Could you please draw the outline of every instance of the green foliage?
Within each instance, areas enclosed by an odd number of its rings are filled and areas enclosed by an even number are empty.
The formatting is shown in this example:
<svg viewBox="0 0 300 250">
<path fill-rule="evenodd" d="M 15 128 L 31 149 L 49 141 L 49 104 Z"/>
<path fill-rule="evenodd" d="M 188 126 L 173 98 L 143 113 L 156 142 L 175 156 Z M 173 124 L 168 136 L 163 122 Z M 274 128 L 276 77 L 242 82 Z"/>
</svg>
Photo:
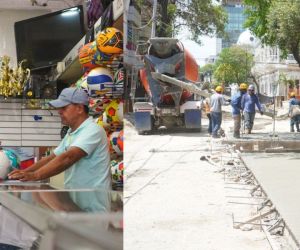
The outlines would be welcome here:
<svg viewBox="0 0 300 250">
<path fill-rule="evenodd" d="M 207 64 L 202 67 L 200 67 L 200 73 L 213 72 L 214 68 L 214 64 Z"/>
<path fill-rule="evenodd" d="M 268 31 L 268 36 L 270 39 L 270 45 L 278 45 L 282 51 L 284 56 L 287 56 L 288 53 L 292 53 L 295 59 L 300 66 L 300 59 L 299 55 L 300 43 L 300 1 L 298 0 L 297 1 L 275 2 L 271 4 L 270 12 L 267 16 L 269 20 L 267 25 Z"/>
<path fill-rule="evenodd" d="M 182 0 L 160 0 L 160 13 L 157 25 L 157 36 L 171 36 L 171 33 L 174 34 L 180 29 L 184 27 L 188 29 L 191 35 L 191 39 L 195 41 L 200 43 L 199 37 L 202 35 L 211 35 L 216 34 L 220 35 L 224 33 L 224 30 L 227 19 L 227 15 L 221 6 L 217 6 L 212 3 L 212 0 L 188 0 L 190 1 Z"/>
<path fill-rule="evenodd" d="M 295 85 L 295 80 L 291 79 L 288 79 L 287 75 L 283 73 L 281 73 L 279 77 L 280 82 L 283 83 L 290 88 L 294 89 L 292 88 L 294 88 L 296 84 Z"/>
<path fill-rule="evenodd" d="M 251 68 L 253 65 L 253 55 L 245 48 L 238 46 L 231 46 L 233 47 L 223 49 L 219 56 L 218 60 L 216 61 L 214 73 L 214 77 L 217 81 L 225 83 L 225 85 L 232 83 L 238 83 L 247 82 L 249 77 Z"/>
<path fill-rule="evenodd" d="M 245 0 L 243 1 L 246 6 L 245 14 L 246 14 L 248 18 L 247 19 L 245 23 L 245 27 L 252 31 L 253 34 L 260 38 L 263 43 L 267 43 L 268 41 L 268 37 L 266 36 L 267 32 L 267 22 L 268 24 L 267 16 L 269 13 L 272 0 Z"/>
<path fill-rule="evenodd" d="M 282 1 L 270 0 L 266 1 L 254 0 L 244 0 L 244 3 L 249 6 L 247 10 L 248 18 L 245 25 L 265 44 L 273 46 L 278 46 L 282 52 L 281 57 L 286 58 L 289 53 L 292 53 L 300 67 L 300 57 L 299 53 L 300 49 L 300 0 L 290 0 Z"/>
</svg>

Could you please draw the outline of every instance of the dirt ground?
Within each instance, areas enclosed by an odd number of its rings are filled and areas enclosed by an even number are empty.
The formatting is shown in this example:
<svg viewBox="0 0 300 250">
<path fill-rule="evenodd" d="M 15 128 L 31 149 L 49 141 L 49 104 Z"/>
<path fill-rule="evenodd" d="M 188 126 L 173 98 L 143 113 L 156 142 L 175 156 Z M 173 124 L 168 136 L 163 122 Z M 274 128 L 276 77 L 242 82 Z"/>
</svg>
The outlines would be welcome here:
<svg viewBox="0 0 300 250">
<path fill-rule="evenodd" d="M 271 249 L 264 233 L 258 230 L 243 231 L 233 228 L 232 212 L 240 212 L 239 215 L 251 215 L 251 209 L 246 205 L 235 205 L 228 202 L 232 191 L 226 187 L 226 181 L 217 168 L 206 161 L 199 160 L 201 156 L 216 154 L 217 155 L 224 151 L 224 145 L 219 144 L 222 139 L 211 139 L 206 132 L 207 120 L 203 119 L 203 131 L 199 133 L 178 133 L 150 135 L 138 135 L 131 123 L 125 120 L 125 164 L 124 215 L 125 222 L 124 249 L 129 250 L 151 249 L 160 250 L 172 249 L 179 250 L 245 250 L 249 249 L 262 250 Z M 273 129 L 272 119 L 258 115 L 255 122 L 254 133 L 267 132 L 272 133 Z M 289 120 L 280 120 L 275 123 L 276 132 L 289 131 Z M 222 126 L 228 135 L 232 129 L 232 122 L 230 115 L 226 115 Z"/>
</svg>

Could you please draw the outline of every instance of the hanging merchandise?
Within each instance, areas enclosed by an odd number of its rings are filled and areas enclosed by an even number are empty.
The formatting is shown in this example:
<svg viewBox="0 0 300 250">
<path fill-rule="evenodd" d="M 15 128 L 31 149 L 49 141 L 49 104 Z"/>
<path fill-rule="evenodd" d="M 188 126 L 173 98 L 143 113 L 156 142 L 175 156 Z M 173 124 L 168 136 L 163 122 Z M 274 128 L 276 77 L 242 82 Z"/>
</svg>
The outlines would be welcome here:
<svg viewBox="0 0 300 250">
<path fill-rule="evenodd" d="M 111 124 L 107 123 L 107 117 L 105 113 L 102 114 L 104 115 L 102 115 L 96 119 L 96 123 L 104 128 L 107 133 L 108 133 L 110 125 Z"/>
<path fill-rule="evenodd" d="M 97 50 L 96 41 L 85 44 L 79 51 L 79 61 L 82 66 L 87 69 L 90 70 L 96 67 L 98 66 L 95 63 L 95 59 L 94 57 L 96 53 Z"/>
<path fill-rule="evenodd" d="M 113 182 L 122 184 L 123 183 L 123 179 L 124 167 L 123 161 L 119 162 L 115 160 L 113 160 L 110 165 L 111 167 L 112 178 Z"/>
<path fill-rule="evenodd" d="M 96 42 L 98 50 L 104 53 L 109 54 L 119 54 L 123 53 L 123 35 L 121 31 L 113 27 L 109 27 L 107 28 L 106 28 L 102 31 L 96 36 Z"/>
<path fill-rule="evenodd" d="M 123 120 L 123 102 L 119 101 L 121 100 L 114 100 L 116 99 L 112 100 L 111 101 L 107 106 L 105 109 L 105 112 L 107 116 L 107 122 L 110 123 L 114 122 L 121 123 Z"/>
<path fill-rule="evenodd" d="M 83 89 L 88 95 L 89 90 L 88 89 L 87 79 L 87 75 L 85 75 L 81 77 L 75 84 L 76 87 L 79 88 Z"/>
<path fill-rule="evenodd" d="M 87 10 L 88 26 L 89 28 L 93 27 L 93 26 L 95 23 L 100 17 L 103 13 L 103 8 L 102 1 L 100 0 L 90 0 L 88 4 Z"/>
<path fill-rule="evenodd" d="M 97 115 L 101 115 L 105 110 L 106 106 L 110 103 L 110 99 L 105 98 L 101 97 L 97 98 L 90 98 L 89 108 L 90 112 L 90 114 L 94 116 Z"/>
<path fill-rule="evenodd" d="M 112 153 L 116 153 L 118 156 L 122 155 L 122 152 L 118 145 L 118 143 L 117 143 L 120 132 L 121 131 L 117 131 L 112 133 L 111 134 L 109 137 L 110 144 L 110 148 Z"/>
<path fill-rule="evenodd" d="M 114 54 L 108 54 L 101 52 L 97 49 L 96 42 L 94 41 L 84 45 L 79 51 L 79 61 L 86 71 L 89 71 L 94 68 L 101 66 L 105 66 L 112 63 L 114 58 Z"/>
<path fill-rule="evenodd" d="M 89 73 L 87 79 L 87 80 L 89 91 L 90 96 L 100 96 L 98 95 L 105 96 L 112 96 L 113 92 L 113 77 L 109 69 L 102 67 L 97 67 L 99 68 L 92 69 Z"/>
<path fill-rule="evenodd" d="M 119 148 L 121 151 L 122 153 L 123 151 L 123 145 L 124 137 L 123 139 L 124 134 L 124 130 L 121 130 L 118 136 L 117 140 L 117 144 Z"/>
<path fill-rule="evenodd" d="M 115 72 L 114 77 L 114 97 L 122 97 L 124 93 L 124 68 L 122 67 Z"/>
<path fill-rule="evenodd" d="M 123 87 L 124 81 L 124 68 L 122 67 L 120 68 L 115 72 L 114 77 L 114 82 L 116 85 L 121 84 L 122 84 Z"/>
<path fill-rule="evenodd" d="M 124 123 L 123 122 L 124 111 L 123 113 L 124 106 L 124 102 L 123 100 L 119 100 L 118 107 L 116 112 L 116 116 L 118 117 L 120 123 Z"/>
</svg>

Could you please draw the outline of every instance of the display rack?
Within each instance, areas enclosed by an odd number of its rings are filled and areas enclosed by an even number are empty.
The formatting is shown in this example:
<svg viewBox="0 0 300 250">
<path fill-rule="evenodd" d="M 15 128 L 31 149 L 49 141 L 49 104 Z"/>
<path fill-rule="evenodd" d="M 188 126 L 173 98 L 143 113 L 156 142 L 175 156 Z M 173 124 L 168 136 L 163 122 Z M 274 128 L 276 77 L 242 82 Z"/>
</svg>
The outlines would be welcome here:
<svg viewBox="0 0 300 250">
<path fill-rule="evenodd" d="M 0 99 L 0 146 L 28 146 L 32 147 L 35 146 L 57 146 L 61 140 L 60 133 L 62 125 L 61 124 L 61 119 L 56 110 L 51 110 L 47 109 L 47 105 L 45 104 L 45 100 L 40 100 L 6 99 Z"/>
</svg>

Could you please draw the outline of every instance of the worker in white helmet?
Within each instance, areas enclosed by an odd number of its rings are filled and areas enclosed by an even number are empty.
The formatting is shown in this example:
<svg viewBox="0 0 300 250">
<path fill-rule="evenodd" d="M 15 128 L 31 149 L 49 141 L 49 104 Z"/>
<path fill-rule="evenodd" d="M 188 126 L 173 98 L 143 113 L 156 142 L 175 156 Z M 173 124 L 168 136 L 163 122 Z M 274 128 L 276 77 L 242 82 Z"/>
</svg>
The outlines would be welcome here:
<svg viewBox="0 0 300 250">
<path fill-rule="evenodd" d="M 263 113 L 262 108 L 257 95 L 255 93 L 255 89 L 253 85 L 249 85 L 247 93 L 243 95 L 241 103 L 241 105 L 244 115 L 246 131 L 247 134 L 251 134 L 254 123 L 255 113 L 256 113 L 255 109 L 255 105 L 256 105 L 261 115 L 263 115 Z"/>
</svg>

